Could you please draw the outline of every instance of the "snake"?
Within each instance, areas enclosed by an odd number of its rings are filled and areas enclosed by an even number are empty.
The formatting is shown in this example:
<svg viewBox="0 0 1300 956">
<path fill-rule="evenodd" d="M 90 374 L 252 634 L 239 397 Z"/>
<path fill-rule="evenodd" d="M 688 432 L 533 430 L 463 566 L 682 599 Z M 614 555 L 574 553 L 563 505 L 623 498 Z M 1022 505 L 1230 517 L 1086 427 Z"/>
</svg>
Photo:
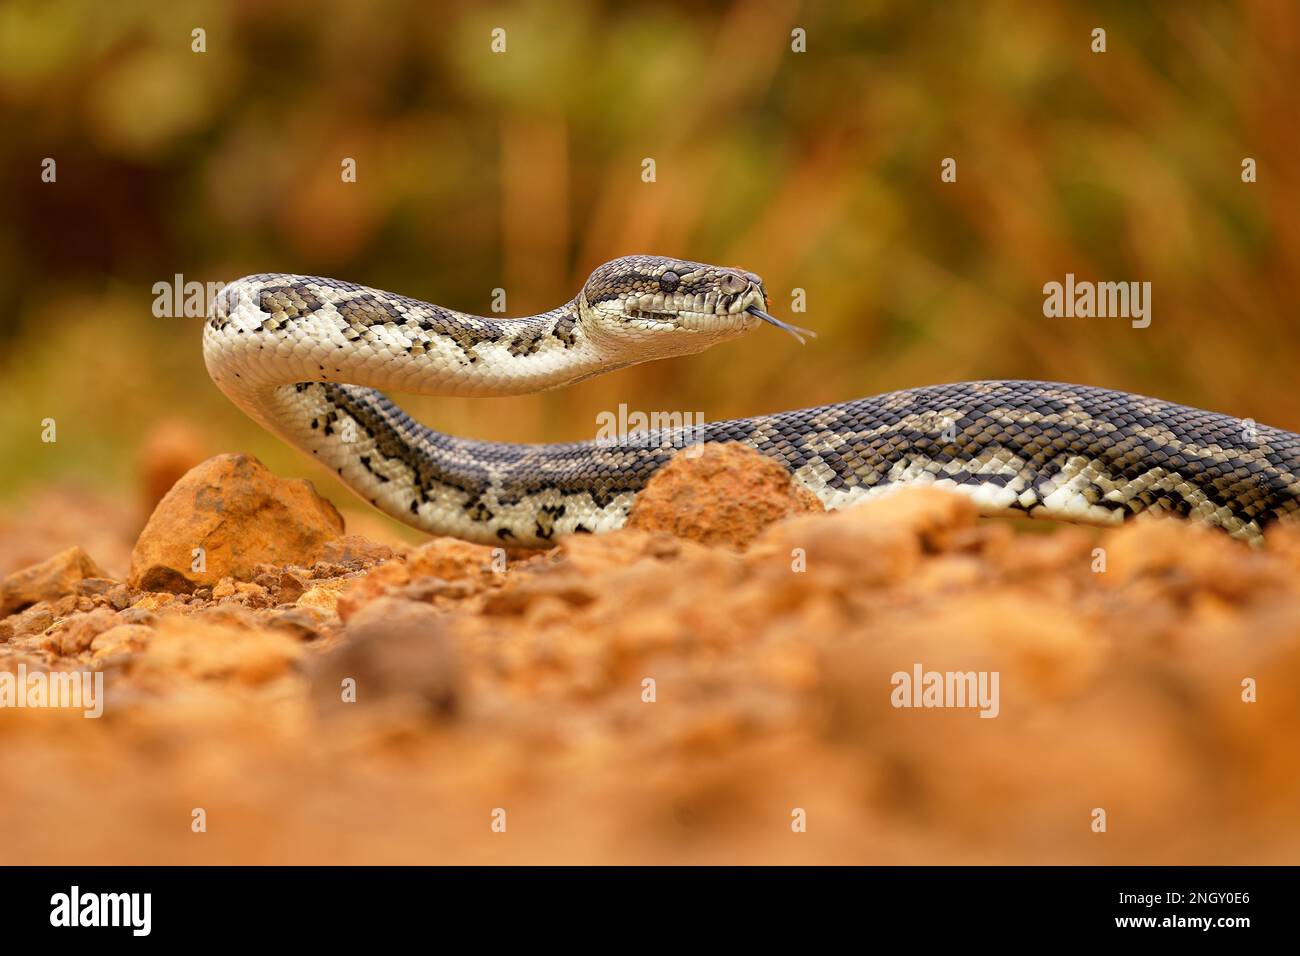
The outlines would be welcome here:
<svg viewBox="0 0 1300 956">
<path fill-rule="evenodd" d="M 266 429 L 320 462 L 353 492 L 387 515 L 423 531 L 496 546 L 545 549 L 566 535 L 609 532 L 625 525 L 639 494 L 676 453 L 708 443 L 738 442 L 777 463 L 830 511 L 921 484 L 950 489 L 972 499 L 981 515 L 1040 518 L 1110 527 L 1140 515 L 1177 515 L 1257 545 L 1271 525 L 1296 518 L 1300 507 L 1300 435 L 1244 419 L 1101 387 L 1037 381 L 998 380 L 922 386 L 849 401 L 741 419 L 688 423 L 584 441 L 543 444 L 489 442 L 445 434 L 411 419 L 384 392 L 453 396 L 521 395 L 564 386 L 632 364 L 696 353 L 769 324 L 801 339 L 812 333 L 774 317 L 762 278 L 748 271 L 661 256 L 624 256 L 596 267 L 572 300 L 548 312 L 521 318 L 484 317 L 336 279 L 277 273 L 250 275 L 223 286 L 212 299 L 203 333 L 204 362 L 213 381 L 235 405 Z"/>
</svg>

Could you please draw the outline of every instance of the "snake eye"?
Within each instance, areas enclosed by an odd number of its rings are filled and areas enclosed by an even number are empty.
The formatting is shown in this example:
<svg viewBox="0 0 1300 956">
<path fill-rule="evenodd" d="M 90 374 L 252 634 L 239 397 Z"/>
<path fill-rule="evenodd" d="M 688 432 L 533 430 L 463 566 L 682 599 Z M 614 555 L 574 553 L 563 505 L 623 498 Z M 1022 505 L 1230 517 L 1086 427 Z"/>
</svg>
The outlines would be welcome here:
<svg viewBox="0 0 1300 956">
<path fill-rule="evenodd" d="M 748 287 L 748 283 L 745 279 L 738 275 L 732 274 L 727 274 L 718 285 L 723 293 L 735 295 L 745 291 Z"/>
<path fill-rule="evenodd" d="M 663 292 L 670 293 L 676 290 L 680 281 L 678 274 L 670 270 L 660 275 L 659 282 Z"/>
</svg>

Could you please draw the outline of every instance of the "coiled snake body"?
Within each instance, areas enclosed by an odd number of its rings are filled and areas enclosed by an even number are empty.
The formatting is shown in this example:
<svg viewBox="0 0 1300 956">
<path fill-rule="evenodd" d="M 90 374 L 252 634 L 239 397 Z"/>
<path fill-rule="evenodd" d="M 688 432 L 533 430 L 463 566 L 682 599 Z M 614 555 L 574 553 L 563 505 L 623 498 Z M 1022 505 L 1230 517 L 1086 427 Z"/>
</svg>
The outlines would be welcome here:
<svg viewBox="0 0 1300 956">
<path fill-rule="evenodd" d="M 848 402 L 647 435 L 639 440 L 530 445 L 485 442 L 448 436 L 416 423 L 376 389 L 464 397 L 521 394 L 571 383 L 632 363 L 696 352 L 768 322 L 799 333 L 768 315 L 762 280 L 748 272 L 653 256 L 632 256 L 596 268 L 574 300 L 550 312 L 522 319 L 489 319 L 333 279 L 277 274 L 252 275 L 227 285 L 213 304 L 204 334 L 204 357 L 212 379 L 238 406 L 269 430 L 321 461 L 371 505 L 416 528 L 484 543 L 541 547 L 563 534 L 606 531 L 622 526 L 638 491 L 679 448 L 698 442 L 739 441 L 787 467 L 793 478 L 831 510 L 911 484 L 931 483 L 970 495 L 985 515 L 1015 514 L 1110 526 L 1141 512 L 1171 512 L 1223 529 L 1235 537 L 1257 543 L 1269 523 L 1296 518 L 1300 504 L 1300 435 L 1231 417 L 1104 388 L 1040 382 L 988 381 L 915 388 Z"/>
</svg>

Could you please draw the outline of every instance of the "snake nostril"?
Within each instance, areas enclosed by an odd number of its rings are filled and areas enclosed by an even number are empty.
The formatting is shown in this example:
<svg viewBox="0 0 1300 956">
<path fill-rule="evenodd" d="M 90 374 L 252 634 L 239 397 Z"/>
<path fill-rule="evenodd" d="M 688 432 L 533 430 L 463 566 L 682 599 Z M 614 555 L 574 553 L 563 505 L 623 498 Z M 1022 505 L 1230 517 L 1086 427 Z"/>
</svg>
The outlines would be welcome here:
<svg viewBox="0 0 1300 956">
<path fill-rule="evenodd" d="M 733 273 L 725 276 L 718 285 L 724 294 L 738 294 L 746 290 L 749 284 L 746 278 Z"/>
</svg>

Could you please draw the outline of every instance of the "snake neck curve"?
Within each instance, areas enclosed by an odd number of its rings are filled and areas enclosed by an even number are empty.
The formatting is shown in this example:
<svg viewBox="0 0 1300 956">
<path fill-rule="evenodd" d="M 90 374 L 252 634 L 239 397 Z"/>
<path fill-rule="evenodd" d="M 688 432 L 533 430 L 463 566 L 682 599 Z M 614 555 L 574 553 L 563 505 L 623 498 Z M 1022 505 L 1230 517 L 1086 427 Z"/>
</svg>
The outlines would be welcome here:
<svg viewBox="0 0 1300 956">
<path fill-rule="evenodd" d="M 338 280 L 279 274 L 249 276 L 227 285 L 215 302 L 204 335 L 205 359 L 214 381 L 245 410 L 261 401 L 266 390 L 306 382 L 329 382 L 437 396 L 501 396 L 532 393 L 580 381 L 618 366 L 584 330 L 576 299 L 548 312 L 521 318 L 500 319 L 477 316 Z"/>
<path fill-rule="evenodd" d="M 562 492 L 537 497 L 514 486 L 512 480 L 541 449 L 562 447 L 481 442 L 445 435 L 414 421 L 378 390 L 440 396 L 508 396 L 561 387 L 628 364 L 591 339 L 582 325 L 577 299 L 550 311 L 523 318 L 490 319 L 338 280 L 283 274 L 261 274 L 233 281 L 216 297 L 204 329 L 204 358 L 211 378 L 235 405 L 272 433 L 316 459 L 368 503 L 400 521 L 426 531 L 493 543 L 543 545 L 571 524 L 593 531 L 618 526 L 630 505 L 632 491 L 597 495 L 585 519 Z M 555 513 L 556 523 L 539 522 L 534 515 Z"/>
</svg>

